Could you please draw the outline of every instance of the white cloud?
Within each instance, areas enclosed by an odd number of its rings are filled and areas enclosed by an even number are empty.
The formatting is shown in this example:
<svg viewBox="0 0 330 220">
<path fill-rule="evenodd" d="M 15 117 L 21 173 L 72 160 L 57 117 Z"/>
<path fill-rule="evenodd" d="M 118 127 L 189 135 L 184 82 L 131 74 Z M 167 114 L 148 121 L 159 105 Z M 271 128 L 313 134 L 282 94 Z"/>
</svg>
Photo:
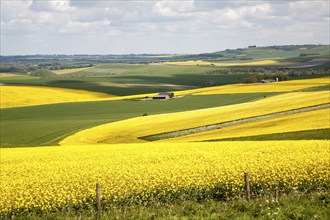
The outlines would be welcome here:
<svg viewBox="0 0 330 220">
<path fill-rule="evenodd" d="M 181 16 L 185 14 L 185 13 L 189 13 L 193 11 L 194 10 L 194 6 L 193 1 L 159 1 L 155 3 L 153 7 L 154 12 L 162 16 Z"/>
<path fill-rule="evenodd" d="M 57 12 L 68 12 L 72 10 L 74 8 L 70 6 L 70 0 L 49 0 L 51 1 L 45 0 L 33 0 L 32 5 L 31 3 L 30 9 L 36 11 Z"/>
<path fill-rule="evenodd" d="M 90 22 L 83 22 L 71 21 L 63 28 L 58 31 L 61 33 L 81 33 L 86 34 L 90 32 L 90 31 L 94 31 L 96 29 L 100 30 L 101 28 L 103 32 L 103 30 L 108 28 L 108 26 L 112 23 L 108 20 L 107 19 L 103 20 Z"/>
<path fill-rule="evenodd" d="M 325 0 L 307 1 L 292 0 L 284 1 L 269 0 L 251 1 L 246 0 L 238 1 L 210 1 L 206 0 L 168 1 L 138 1 L 64 0 L 1 0 L 1 53 L 24 53 L 21 51 L 30 51 L 30 53 L 56 53 L 50 50 L 71 50 L 80 53 L 90 52 L 97 53 L 120 53 L 131 50 L 130 53 L 138 52 L 207 52 L 234 47 L 241 47 L 247 44 L 275 44 L 276 42 L 291 43 L 296 39 L 300 43 L 329 43 L 329 1 Z M 28 48 L 22 44 L 20 48 L 13 43 L 25 42 L 28 38 L 30 44 Z M 45 47 L 39 47 L 39 41 L 45 42 Z M 46 44 L 59 45 L 55 47 Z"/>
<path fill-rule="evenodd" d="M 238 20 L 243 18 L 242 12 L 241 14 L 240 11 L 233 9 L 229 9 L 227 10 L 226 10 L 225 14 L 226 18 L 228 18 L 230 20 Z"/>
<path fill-rule="evenodd" d="M 289 5 L 289 9 L 293 18 L 302 20 L 303 21 L 316 21 L 322 19 L 320 18 L 328 17 L 330 16 L 329 12 L 330 8 L 330 2 L 328 1 L 303 1 L 299 2 L 291 2 Z"/>
</svg>

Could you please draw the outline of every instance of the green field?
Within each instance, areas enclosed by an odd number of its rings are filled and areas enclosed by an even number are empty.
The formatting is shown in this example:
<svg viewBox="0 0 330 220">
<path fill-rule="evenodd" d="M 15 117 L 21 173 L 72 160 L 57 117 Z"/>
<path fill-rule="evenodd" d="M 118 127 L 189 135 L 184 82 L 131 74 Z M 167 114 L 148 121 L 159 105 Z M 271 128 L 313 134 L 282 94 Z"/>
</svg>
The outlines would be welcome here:
<svg viewBox="0 0 330 220">
<path fill-rule="evenodd" d="M 236 57 L 236 59 L 243 58 L 250 58 L 253 60 L 274 59 L 281 60 L 291 60 L 291 58 L 299 58 L 302 53 L 311 54 L 307 57 L 329 56 L 329 45 L 315 45 L 305 46 L 303 45 L 299 46 L 289 45 L 287 46 L 271 46 L 267 47 L 245 48 L 233 50 L 227 50 L 215 53 L 215 54 L 222 55 L 225 57 L 229 57 L 233 58 Z M 300 59 L 295 59 L 298 60 Z"/>
<path fill-rule="evenodd" d="M 55 60 L 61 65 L 92 64 L 92 68 L 72 73 L 47 77 L 35 77 L 26 72 L 0 78 L 0 92 L 2 86 L 15 85 L 41 86 L 76 89 L 99 92 L 120 96 L 121 100 L 62 103 L 0 109 L 0 146 L 4 152 L 17 151 L 17 155 L 3 153 L 6 165 L 14 167 L 12 172 L 7 171 L 5 192 L 19 193 L 6 197 L 9 209 L 25 199 L 26 192 L 23 187 L 39 194 L 41 198 L 62 198 L 54 189 L 58 186 L 64 192 L 73 192 L 87 182 L 92 184 L 82 192 L 90 190 L 95 194 L 95 183 L 101 183 L 103 196 L 112 180 L 121 174 L 119 167 L 126 163 L 121 159 L 113 168 L 117 173 L 102 183 L 98 177 L 91 180 L 89 175 L 83 178 L 81 169 L 75 171 L 69 181 L 75 179 L 82 180 L 73 187 L 61 177 L 72 175 L 63 168 L 87 167 L 85 160 L 70 161 L 77 153 L 70 154 L 64 153 L 62 157 L 70 165 L 65 166 L 54 158 L 55 151 L 41 151 L 45 149 L 53 150 L 72 149 L 68 146 L 56 146 L 65 138 L 79 131 L 99 125 L 144 116 L 136 128 L 149 132 L 145 116 L 211 108 L 255 101 L 282 94 L 273 92 L 258 93 L 254 91 L 242 94 L 233 89 L 231 94 L 195 95 L 191 94 L 167 100 L 142 100 L 125 98 L 124 96 L 169 91 L 176 91 L 222 85 L 242 83 L 251 75 L 260 75 L 273 76 L 280 73 L 286 76 L 285 80 L 316 78 L 329 74 L 330 62 L 325 62 L 313 68 L 288 68 L 284 66 L 279 68 L 270 66 L 256 67 L 179 66 L 163 64 L 167 61 L 204 60 L 215 62 L 245 62 L 270 59 L 287 62 L 296 62 L 295 66 L 305 64 L 316 58 L 324 59 L 329 56 L 329 45 L 302 45 L 300 46 L 280 46 L 249 48 L 194 55 L 175 55 L 164 58 L 136 56 L 129 57 L 121 56 L 87 57 L 63 56 L 63 60 Z M 185 152 L 173 157 L 169 156 L 162 159 L 158 156 L 146 157 L 156 168 L 153 178 L 143 178 L 129 166 L 128 173 L 133 178 L 121 185 L 125 188 L 136 180 L 156 179 L 162 175 L 161 165 L 168 158 L 174 168 L 169 171 L 178 170 L 177 164 L 187 169 L 195 165 L 209 173 L 212 178 L 215 174 L 213 158 L 216 154 L 225 167 L 232 167 L 232 171 L 219 175 L 228 179 L 233 171 L 239 170 L 237 185 L 242 183 L 242 189 L 237 196 L 233 196 L 232 182 L 225 180 L 222 184 L 226 191 L 216 190 L 209 192 L 195 181 L 185 190 L 174 186 L 163 194 L 159 191 L 154 194 L 147 194 L 150 185 L 146 184 L 141 192 L 151 196 L 144 199 L 143 195 L 130 191 L 125 199 L 111 203 L 112 197 L 101 197 L 102 212 L 98 218 L 95 209 L 94 197 L 86 197 L 86 203 L 74 203 L 68 202 L 51 209 L 22 207 L 0 213 L 5 219 L 177 219 L 330 219 L 330 197 L 326 153 L 318 154 L 325 157 L 320 162 L 311 158 L 311 154 L 322 148 L 327 148 L 326 140 L 330 140 L 330 127 L 315 130 L 276 133 L 243 137 L 220 139 L 217 135 L 213 141 L 232 146 L 223 152 L 233 155 L 233 163 L 223 159 L 224 155 L 220 153 L 208 154 L 211 150 L 206 150 L 205 154 L 198 153 L 195 160 L 178 163 L 177 157 L 189 159 L 193 157 Z M 114 160 L 100 150 L 100 144 L 95 152 L 96 164 L 92 159 L 92 166 L 87 170 L 100 175 L 110 173 Z M 145 142 L 138 146 L 139 157 L 135 151 L 123 151 L 122 154 L 135 165 L 140 166 L 143 158 L 153 147 L 165 155 L 171 143 L 165 149 L 160 148 L 161 143 L 146 143 L 152 147 L 144 151 Z M 21 57 L 17 63 L 10 61 L 5 65 L 32 68 L 39 65 L 53 67 L 52 56 Z M 199 118 L 195 115 L 186 121 L 168 115 L 178 121 L 169 124 L 165 115 L 156 120 L 163 120 L 178 131 L 179 124 L 189 124 L 198 120 L 210 120 L 206 123 L 212 123 L 215 118 L 223 119 L 225 114 L 242 114 L 243 119 L 247 112 L 229 111 L 221 114 L 217 111 L 211 118 Z M 300 140 L 322 140 L 291 155 L 294 159 L 283 162 L 285 155 L 274 146 L 282 147 L 289 151 L 300 145 Z M 247 202 L 243 190 L 243 172 L 249 172 L 251 179 L 251 201 Z M 311 152 L 297 164 L 306 166 L 306 172 L 296 175 L 290 174 L 302 169 L 295 168 L 292 172 L 292 162 L 309 150 Z M 261 163 L 261 159 L 269 158 L 262 167 L 267 167 L 271 163 L 269 170 L 260 174 L 264 182 L 252 182 L 260 177 L 252 169 Z M 306 99 L 309 91 L 330 91 L 330 84 L 300 90 Z M 92 146 L 77 146 L 77 151 L 86 159 L 91 159 L 88 151 Z M 248 149 L 251 140 L 261 145 L 270 140 L 269 148 Z M 57 186 L 50 188 L 49 195 L 43 194 L 46 177 Z M 241 151 L 236 154 L 233 150 L 237 145 L 236 141 L 247 141 Z M 28 151 L 33 152 L 30 161 L 24 161 L 19 157 Z M 175 175 L 183 180 L 182 174 L 195 175 L 191 171 L 184 173 L 165 175 L 173 180 Z M 237 159 L 241 155 L 245 158 L 257 157 L 255 161 L 247 163 Z M 134 134 L 134 126 L 128 123 L 118 129 L 127 133 L 131 125 Z M 117 148 L 115 152 L 120 152 L 124 147 L 113 145 L 103 145 L 106 149 Z M 35 157 L 43 154 L 50 158 L 37 163 Z M 51 168 L 38 178 L 31 171 L 39 175 L 46 164 Z M 284 173 L 283 177 L 287 182 L 278 181 L 282 176 L 275 172 L 277 168 Z M 273 101 L 265 106 L 268 112 L 275 106 Z M 106 163 L 102 166 L 97 162 L 104 154 Z M 283 147 L 283 140 L 296 140 L 291 144 Z M 203 150 L 208 143 L 201 142 L 193 144 L 200 145 Z M 110 137 L 129 142 L 125 138 L 121 139 L 119 134 Z M 149 166 L 141 167 L 140 172 L 151 170 Z M 266 152 L 271 148 L 277 150 L 280 154 Z M 154 117 L 149 117 L 150 123 L 154 125 Z M 174 150 L 187 148 L 184 144 Z M 324 92 L 323 99 L 327 99 L 328 93 Z M 254 112 L 259 107 L 249 107 Z M 51 169 L 55 170 L 55 175 L 50 175 Z M 197 151 L 195 146 L 188 153 Z M 51 162 L 59 164 L 55 169 Z M 300 183 L 295 186 L 292 179 Z M 181 117 L 187 119 L 187 112 Z M 27 65 L 29 58 L 34 60 Z M 271 187 L 266 184 L 275 182 Z M 96 136 L 103 130 L 90 136 Z M 206 179 L 203 173 L 200 179 Z M 121 184 L 114 184 L 114 189 Z M 284 106 L 291 105 L 285 101 Z M 216 146 L 217 150 L 225 148 Z M 220 141 L 233 141 L 227 143 Z M 40 188 L 34 188 L 37 184 Z"/>
<path fill-rule="evenodd" d="M 207 75 L 203 73 L 216 69 L 213 67 L 192 67 L 164 65 L 142 65 L 114 64 L 112 65 L 102 65 L 86 70 L 53 78 L 25 77 L 10 77 L 1 79 L 1 82 L 6 85 L 28 85 L 49 86 L 63 88 L 79 89 L 106 93 L 120 96 L 167 91 L 174 91 L 207 86 L 223 85 L 243 82 L 248 75 L 244 74 L 212 75 Z"/>
<path fill-rule="evenodd" d="M 236 94 L 222 95 L 200 96 L 186 96 L 182 98 L 165 101 L 139 101 L 133 100 L 115 101 L 76 103 L 69 103 L 38 106 L 1 109 L 1 147 L 7 147 L 50 145 L 55 144 L 66 136 L 83 129 L 106 123 L 117 121 L 133 117 L 142 116 L 145 112 L 149 115 L 191 110 L 228 105 L 255 100 L 277 94 L 275 93 L 252 93 L 250 94 Z"/>
<path fill-rule="evenodd" d="M 255 73 L 247 70 L 241 71 L 235 69 L 233 73 L 223 74 L 205 74 L 210 71 L 219 70 L 230 71 L 232 68 L 201 67 L 193 66 L 150 65 L 122 65 L 115 64 L 111 65 L 101 65 L 90 69 L 52 78 L 44 78 L 20 75 L 16 77 L 9 77 L 1 78 L 1 83 L 7 85 L 19 85 L 46 86 L 62 88 L 78 89 L 90 91 L 106 93 L 119 96 L 152 93 L 170 91 L 176 91 L 195 88 L 230 84 L 241 83 L 245 82 L 248 77 L 252 74 L 263 74 L 257 72 Z M 294 77 L 288 77 L 288 79 L 302 79 L 319 77 L 324 75 L 324 72 L 319 74 L 309 75 L 304 74 Z"/>
<path fill-rule="evenodd" d="M 5 147 L 46 145 L 55 144 L 65 137 L 80 130 L 104 123 L 117 121 L 147 114 L 156 114 L 185 111 L 234 104 L 259 99 L 265 96 L 276 95 L 272 93 L 252 93 L 250 94 L 212 95 L 204 96 L 190 96 L 165 102 L 145 102 L 129 100 L 86 103 L 71 103 L 7 109 L 1 109 L 1 146 Z M 122 64 L 98 64 L 92 68 L 68 74 L 60 75 L 56 77 L 35 77 L 22 74 L 15 76 L 1 78 L 1 83 L 5 85 L 18 85 L 47 86 L 63 88 L 79 89 L 106 93 L 120 96 L 182 90 L 212 86 L 239 83 L 243 83 L 250 74 L 259 74 L 260 69 L 248 68 L 240 69 L 234 68 L 222 68 L 211 66 L 182 66 L 166 65 L 161 63 L 151 64 Z M 212 54 L 212 59 L 217 54 L 225 57 L 246 55 L 255 59 L 263 58 L 267 59 L 274 58 L 299 58 L 300 47 L 271 48 L 254 48 L 230 50 Z M 288 77 L 288 79 L 299 79 L 319 77 L 326 72 L 305 69 L 305 72 L 313 71 L 317 74 L 300 74 L 295 77 Z M 317 53 L 321 56 L 325 55 L 329 46 L 314 46 L 307 49 L 310 53 Z M 306 89 L 305 91 L 329 90 L 329 85 Z M 224 71 L 216 74 L 206 74 L 218 70 Z M 276 70 L 268 70 L 270 74 Z M 233 62 L 237 59 L 232 57 Z"/>
<path fill-rule="evenodd" d="M 1 83 L 7 85 L 38 85 L 64 88 L 81 89 L 91 91 L 102 92 L 119 96 L 157 92 L 168 91 L 176 91 L 191 88 L 221 85 L 245 82 L 250 74 L 261 74 L 261 69 L 266 68 L 271 75 L 276 73 L 272 66 L 254 67 L 250 66 L 244 67 L 228 67 L 202 66 L 185 66 L 167 65 L 162 62 L 169 61 L 192 60 L 202 60 L 220 62 L 242 62 L 262 60 L 268 59 L 296 63 L 295 65 L 301 65 L 309 62 L 316 58 L 320 58 L 324 59 L 329 58 L 330 54 L 329 45 L 291 45 L 287 46 L 280 46 L 249 48 L 222 51 L 213 53 L 194 55 L 180 55 L 166 56 L 166 59 L 160 60 L 156 57 L 133 56 L 103 57 L 94 56 L 82 57 L 78 56 L 68 57 L 64 56 L 62 62 L 60 57 L 56 57 L 56 65 L 61 62 L 64 66 L 68 65 L 68 60 L 72 60 L 72 66 L 77 63 L 88 62 L 95 67 L 86 70 L 82 70 L 72 73 L 49 77 L 34 77 L 22 74 L 16 77 L 7 77 L 1 78 Z M 20 69 L 32 61 L 41 66 L 52 64 L 52 56 L 30 56 L 17 58 L 16 65 L 9 56 L 10 61 L 6 62 L 6 57 L 3 57 L 3 62 L 0 66 L 6 66 L 17 65 Z M 316 77 L 310 73 L 315 69 L 329 70 L 330 66 L 330 62 L 324 61 L 310 68 L 298 69 L 293 70 L 300 73 L 294 79 Z M 276 72 L 288 74 L 291 70 L 279 70 Z M 207 74 L 213 71 L 219 71 L 224 71 L 220 74 Z M 326 71 L 321 74 L 328 74 Z M 306 54 L 306 56 L 301 56 L 301 54 Z M 289 75 L 288 79 L 293 79 Z"/>
</svg>

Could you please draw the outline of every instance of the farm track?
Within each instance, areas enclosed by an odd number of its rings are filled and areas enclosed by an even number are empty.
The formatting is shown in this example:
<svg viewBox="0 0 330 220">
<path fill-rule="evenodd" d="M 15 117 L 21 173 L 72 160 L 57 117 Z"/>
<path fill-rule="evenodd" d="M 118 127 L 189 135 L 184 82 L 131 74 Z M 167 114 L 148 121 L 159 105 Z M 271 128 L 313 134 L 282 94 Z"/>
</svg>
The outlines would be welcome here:
<svg viewBox="0 0 330 220">
<path fill-rule="evenodd" d="M 274 113 L 263 115 L 247 118 L 240 119 L 232 121 L 225 122 L 198 127 L 171 132 L 152 135 L 141 137 L 138 138 L 144 140 L 149 141 L 153 141 L 167 139 L 176 137 L 185 136 L 191 134 L 199 133 L 228 127 L 246 123 L 264 120 L 283 116 L 288 115 L 311 111 L 316 110 L 325 109 L 330 107 L 330 103 L 326 103 L 328 104 L 323 104 L 312 106 L 306 107 L 290 110 Z"/>
</svg>

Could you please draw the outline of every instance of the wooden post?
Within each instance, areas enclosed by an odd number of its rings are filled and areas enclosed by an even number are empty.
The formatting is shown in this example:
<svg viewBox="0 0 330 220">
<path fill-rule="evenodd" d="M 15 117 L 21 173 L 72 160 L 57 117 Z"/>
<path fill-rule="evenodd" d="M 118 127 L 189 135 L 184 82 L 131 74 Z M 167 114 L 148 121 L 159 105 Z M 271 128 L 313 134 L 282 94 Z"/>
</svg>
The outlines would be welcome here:
<svg viewBox="0 0 330 220">
<path fill-rule="evenodd" d="M 250 201 L 250 187 L 249 180 L 249 176 L 247 172 L 246 173 L 245 171 L 244 176 L 245 190 L 246 200 Z"/>
<path fill-rule="evenodd" d="M 276 186 L 275 191 L 275 201 L 277 202 L 279 199 L 278 189 Z"/>
<path fill-rule="evenodd" d="M 100 219 L 101 211 L 101 194 L 100 189 L 101 187 L 99 183 L 97 183 L 96 186 L 96 207 L 97 215 L 97 219 Z"/>
</svg>

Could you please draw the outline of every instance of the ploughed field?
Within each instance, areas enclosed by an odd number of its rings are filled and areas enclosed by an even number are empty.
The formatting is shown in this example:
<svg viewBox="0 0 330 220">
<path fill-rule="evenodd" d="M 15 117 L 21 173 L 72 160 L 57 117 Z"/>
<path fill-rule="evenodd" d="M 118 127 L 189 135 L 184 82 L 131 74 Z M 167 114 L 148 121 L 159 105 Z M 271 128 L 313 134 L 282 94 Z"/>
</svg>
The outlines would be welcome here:
<svg viewBox="0 0 330 220">
<path fill-rule="evenodd" d="M 235 199 L 244 197 L 244 171 L 250 174 L 252 198 L 259 197 L 275 191 L 284 195 L 294 190 L 307 191 L 325 191 L 329 189 L 330 180 L 329 161 L 329 109 L 330 97 L 329 89 L 330 77 L 325 77 L 277 82 L 266 84 L 238 84 L 210 86 L 201 88 L 193 83 L 174 93 L 181 98 L 165 100 L 151 100 L 143 101 L 139 98 L 151 97 L 156 93 L 134 88 L 136 93 L 120 96 L 120 83 L 116 81 L 84 91 L 72 88 L 73 83 L 67 88 L 55 88 L 48 85 L 36 86 L 39 79 L 22 78 L 14 80 L 15 76 L 10 80 L 4 81 L 5 85 L 1 85 L 1 190 L 0 215 L 5 218 L 22 213 L 77 209 L 93 209 L 95 202 L 95 184 L 100 183 L 102 188 L 101 198 L 103 208 L 121 205 L 145 204 L 151 202 L 168 202 L 178 199 L 215 199 L 222 200 Z M 93 70 L 102 71 L 96 67 L 82 70 L 76 74 L 91 75 Z M 265 138 L 269 141 L 233 141 L 237 138 L 250 138 L 257 140 Z M 168 91 L 173 85 L 179 90 L 179 84 L 162 84 Z M 190 67 L 183 63 L 181 71 L 187 71 Z M 116 88 L 113 94 L 110 93 L 112 85 Z M 20 80 L 28 83 L 18 85 Z M 174 65 L 166 68 L 181 68 Z M 70 71 L 62 74 L 75 74 Z M 130 87 L 131 81 L 124 86 Z M 120 74 L 119 67 L 115 74 Z M 172 78 L 165 74 L 164 78 Z"/>
</svg>

